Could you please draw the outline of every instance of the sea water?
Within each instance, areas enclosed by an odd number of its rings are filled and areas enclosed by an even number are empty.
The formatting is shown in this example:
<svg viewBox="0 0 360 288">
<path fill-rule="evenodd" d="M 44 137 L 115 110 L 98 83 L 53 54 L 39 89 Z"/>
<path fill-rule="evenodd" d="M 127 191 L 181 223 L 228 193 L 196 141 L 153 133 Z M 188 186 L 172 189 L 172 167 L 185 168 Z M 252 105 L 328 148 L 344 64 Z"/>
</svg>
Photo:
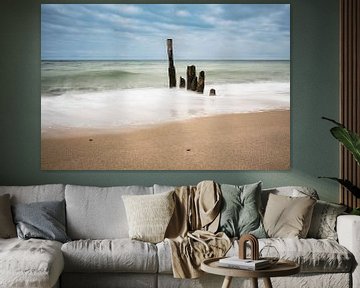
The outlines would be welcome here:
<svg viewBox="0 0 360 288">
<path fill-rule="evenodd" d="M 186 66 L 195 65 L 198 73 L 205 70 L 205 87 L 204 94 L 200 94 L 180 88 L 168 89 L 168 61 L 137 61 L 41 61 L 41 123 L 43 131 L 55 128 L 92 128 L 96 129 L 131 128 L 161 123 L 222 114 L 257 112 L 275 110 L 290 110 L 290 61 L 284 61 L 175 61 L 177 84 L 180 76 L 186 79 Z M 216 96 L 209 96 L 209 89 L 216 89 Z"/>
</svg>

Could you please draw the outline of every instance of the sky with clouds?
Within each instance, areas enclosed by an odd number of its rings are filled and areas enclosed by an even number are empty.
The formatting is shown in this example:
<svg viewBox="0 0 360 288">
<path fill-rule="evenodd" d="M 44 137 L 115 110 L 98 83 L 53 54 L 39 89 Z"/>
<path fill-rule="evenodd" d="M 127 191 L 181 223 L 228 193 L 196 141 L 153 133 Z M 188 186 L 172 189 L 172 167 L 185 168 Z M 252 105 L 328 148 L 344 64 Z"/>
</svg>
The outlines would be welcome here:
<svg viewBox="0 0 360 288">
<path fill-rule="evenodd" d="M 172 38 L 174 45 L 174 56 L 176 60 L 198 60 L 202 59 L 233 60 L 260 59 L 270 60 L 275 59 L 290 60 L 290 4 L 284 4 L 111 4 L 41 4 L 41 59 L 66 60 L 167 60 L 166 47 L 166 38 Z"/>
</svg>

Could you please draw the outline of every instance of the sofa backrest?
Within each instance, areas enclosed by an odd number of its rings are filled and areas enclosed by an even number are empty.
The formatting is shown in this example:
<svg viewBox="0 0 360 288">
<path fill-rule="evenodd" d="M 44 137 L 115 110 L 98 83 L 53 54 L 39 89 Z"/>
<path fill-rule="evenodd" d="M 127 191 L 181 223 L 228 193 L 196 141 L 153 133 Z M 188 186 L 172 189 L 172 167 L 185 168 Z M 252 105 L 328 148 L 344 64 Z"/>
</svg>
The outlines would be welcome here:
<svg viewBox="0 0 360 288">
<path fill-rule="evenodd" d="M 309 196 L 314 198 L 318 200 L 320 198 L 319 197 L 315 189 L 309 187 L 299 186 L 286 186 L 282 187 L 277 187 L 273 188 L 263 189 L 261 195 L 261 205 L 262 210 L 265 210 L 269 196 L 269 194 L 273 194 L 285 196 L 298 197 L 302 197 Z"/>
<path fill-rule="evenodd" d="M 316 199 L 320 199 L 315 189 L 309 187 L 301 186 L 284 186 L 282 187 L 278 187 L 262 189 L 261 196 L 261 206 L 262 210 L 264 210 L 266 206 L 269 196 L 270 193 L 278 195 L 295 197 L 299 197 L 310 196 Z M 167 192 L 175 189 L 177 187 L 173 186 L 168 186 L 155 184 L 153 187 L 154 187 L 154 194 Z"/>
<path fill-rule="evenodd" d="M 23 203 L 27 203 L 47 201 L 60 201 L 64 200 L 65 194 L 64 192 L 66 187 L 62 184 L 48 184 L 44 185 L 24 186 L 0 186 L 0 195 L 9 194 L 11 197 L 11 204 Z"/>
<path fill-rule="evenodd" d="M 105 239 L 128 238 L 128 227 L 125 209 L 122 198 L 123 195 L 136 195 L 153 194 L 153 187 L 133 186 L 101 187 L 86 186 L 70 185 L 66 185 L 65 190 L 66 209 L 67 221 L 67 233 L 71 239 Z"/>
<path fill-rule="evenodd" d="M 55 184 L 49 184 L 45 185 L 23 186 L 0 186 L 0 195 L 10 194 L 12 204 L 37 202 L 46 201 L 60 201 L 65 199 L 66 203 L 67 233 L 71 239 L 105 239 L 128 238 L 128 227 L 125 208 L 122 199 L 122 195 L 146 195 L 160 193 L 173 190 L 174 186 L 153 185 L 153 187 L 133 186 L 99 187 Z M 262 208 L 264 212 L 268 199 L 270 193 L 287 196 L 297 197 L 310 196 L 319 199 L 317 192 L 311 188 L 299 186 L 282 187 L 263 189 L 261 196 Z"/>
<path fill-rule="evenodd" d="M 154 184 L 153 188 L 154 192 L 154 194 L 156 194 L 168 192 L 175 190 L 176 186 L 172 186 L 162 185 Z"/>
</svg>

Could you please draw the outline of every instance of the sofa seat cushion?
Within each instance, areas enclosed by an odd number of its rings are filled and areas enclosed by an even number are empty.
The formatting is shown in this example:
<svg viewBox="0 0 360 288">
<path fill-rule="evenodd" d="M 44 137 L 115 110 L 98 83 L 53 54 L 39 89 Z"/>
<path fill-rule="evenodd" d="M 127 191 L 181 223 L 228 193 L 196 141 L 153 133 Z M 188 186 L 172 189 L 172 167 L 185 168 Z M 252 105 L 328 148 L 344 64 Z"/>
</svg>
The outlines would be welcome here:
<svg viewBox="0 0 360 288">
<path fill-rule="evenodd" d="M 172 274 L 171 251 L 171 249 L 169 241 L 163 241 L 161 242 L 156 244 L 158 253 L 158 259 L 159 267 L 158 272 L 161 274 Z"/>
<path fill-rule="evenodd" d="M 328 239 L 314 239 L 310 238 L 306 239 L 292 239 L 286 238 L 282 239 L 278 238 L 272 239 L 263 239 L 263 245 L 270 245 L 275 247 L 278 251 L 281 258 L 297 262 L 301 267 L 301 272 L 350 272 L 353 266 L 354 260 L 353 255 L 343 246 L 336 241 Z"/>
<path fill-rule="evenodd" d="M 336 241 L 328 239 L 315 239 L 309 238 L 305 239 L 293 238 L 268 238 L 268 239 L 259 239 L 259 247 L 260 251 L 266 245 L 275 247 L 278 252 L 281 259 L 285 259 L 296 262 L 300 265 L 302 273 L 312 272 L 310 273 L 345 272 L 350 272 L 354 264 L 354 259 L 352 254 L 343 246 L 342 246 Z M 236 254 L 238 250 L 237 242 L 235 244 L 228 254 L 232 256 Z"/>
<path fill-rule="evenodd" d="M 266 239 L 259 239 L 259 248 L 260 250 L 266 245 L 274 246 L 278 251 L 280 255 L 280 258 L 294 261 L 300 265 L 302 273 L 323 273 L 332 272 L 336 273 L 345 272 L 345 273 L 350 272 L 354 264 L 353 255 L 344 247 L 334 240 L 326 239 L 313 239 L 283 238 L 268 238 Z M 172 273 L 171 256 L 171 249 L 168 243 L 165 241 L 157 244 L 159 264 L 159 273 L 166 274 Z M 238 244 L 236 240 L 227 254 L 227 256 L 233 256 L 238 255 Z"/>
<path fill-rule="evenodd" d="M 39 288 L 44 287 L 50 287 L 54 286 L 63 270 L 64 264 L 64 260 L 61 251 L 61 243 L 54 241 L 36 239 L 24 240 L 16 238 L 12 238 L 10 239 L 0 239 L 0 287 L 35 287 Z"/>
<path fill-rule="evenodd" d="M 65 262 L 65 272 L 122 272 L 145 273 L 156 273 L 158 267 L 156 246 L 153 244 L 124 238 L 122 239 L 88 240 L 80 240 L 68 242 L 63 245 L 61 249 L 63 253 Z"/>
</svg>

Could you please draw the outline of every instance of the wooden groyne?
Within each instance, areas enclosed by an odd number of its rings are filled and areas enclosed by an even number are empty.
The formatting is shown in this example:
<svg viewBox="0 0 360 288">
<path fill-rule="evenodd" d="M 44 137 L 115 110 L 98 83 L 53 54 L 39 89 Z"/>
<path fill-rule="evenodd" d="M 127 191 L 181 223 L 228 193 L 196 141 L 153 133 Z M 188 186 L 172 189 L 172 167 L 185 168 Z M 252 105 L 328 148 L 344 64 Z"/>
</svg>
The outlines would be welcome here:
<svg viewBox="0 0 360 288">
<path fill-rule="evenodd" d="M 176 72 L 173 59 L 173 52 L 172 39 L 167 39 L 167 49 L 169 64 L 168 70 L 169 80 L 169 87 L 171 88 L 176 87 Z"/>
<path fill-rule="evenodd" d="M 187 66 L 186 79 L 180 76 L 179 85 L 180 88 L 185 88 L 192 91 L 203 94 L 205 86 L 205 72 L 203 71 L 199 72 L 199 77 L 197 77 L 196 72 L 196 65 Z M 169 81 L 169 87 L 171 88 L 176 87 L 176 72 L 174 64 L 173 55 L 173 43 L 172 39 L 167 39 L 167 51 L 169 63 L 168 71 Z M 209 93 L 210 96 L 216 96 L 216 91 L 212 88 Z"/>
<path fill-rule="evenodd" d="M 186 83 L 187 85 L 187 90 L 190 90 L 195 91 L 196 89 L 197 88 L 193 89 L 197 81 L 196 76 L 196 67 L 194 65 L 188 66 L 187 67 L 187 73 L 186 71 L 187 77 Z"/>
<path fill-rule="evenodd" d="M 196 90 L 198 93 L 202 93 L 203 95 L 205 84 L 205 72 L 203 71 L 202 70 L 199 74 L 199 78 L 197 82 L 197 86 Z"/>
</svg>

